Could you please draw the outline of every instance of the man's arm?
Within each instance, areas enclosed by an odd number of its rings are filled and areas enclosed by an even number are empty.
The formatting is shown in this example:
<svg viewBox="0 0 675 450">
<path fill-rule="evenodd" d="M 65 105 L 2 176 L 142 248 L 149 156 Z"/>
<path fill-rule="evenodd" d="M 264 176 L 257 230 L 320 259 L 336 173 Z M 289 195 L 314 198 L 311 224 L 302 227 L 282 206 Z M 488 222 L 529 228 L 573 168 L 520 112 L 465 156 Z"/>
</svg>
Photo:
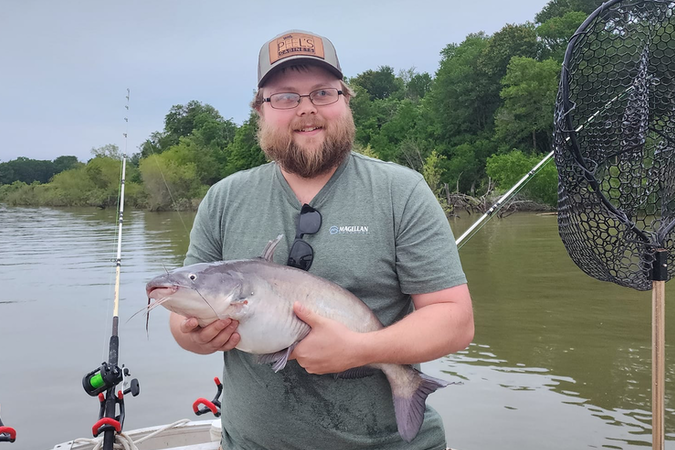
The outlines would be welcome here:
<svg viewBox="0 0 675 450">
<path fill-rule="evenodd" d="M 218 320 L 203 328 L 198 326 L 197 318 L 186 318 L 171 311 L 169 319 L 171 333 L 178 344 L 184 349 L 199 354 L 209 354 L 219 351 L 228 351 L 234 348 L 240 341 L 240 335 L 235 332 L 238 322 L 230 319 Z M 218 205 L 222 202 L 212 200 L 214 190 L 210 189 L 200 204 L 190 235 L 190 243 L 184 265 L 222 260 L 222 248 L 219 216 L 221 212 L 217 209 L 212 209 L 212 204 Z"/>
<path fill-rule="evenodd" d="M 341 372 L 350 368 L 377 363 L 414 364 L 432 360 L 466 348 L 473 339 L 474 331 L 473 313 L 469 291 L 466 283 L 454 287 L 431 293 L 412 295 L 416 310 L 401 320 L 384 329 L 368 333 L 354 332 L 339 322 L 319 316 L 296 303 L 294 309 L 299 318 L 309 324 L 312 328 L 310 334 L 299 343 L 291 356 L 310 373 L 320 374 Z"/>
</svg>

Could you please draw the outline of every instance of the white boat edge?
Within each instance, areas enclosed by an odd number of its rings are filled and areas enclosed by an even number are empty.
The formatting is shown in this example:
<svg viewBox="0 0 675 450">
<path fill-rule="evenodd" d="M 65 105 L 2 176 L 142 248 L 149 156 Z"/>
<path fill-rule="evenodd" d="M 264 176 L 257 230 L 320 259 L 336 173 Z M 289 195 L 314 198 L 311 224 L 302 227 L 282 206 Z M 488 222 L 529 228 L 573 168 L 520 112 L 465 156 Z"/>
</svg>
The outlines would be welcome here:
<svg viewBox="0 0 675 450">
<path fill-rule="evenodd" d="M 220 419 L 196 421 L 184 419 L 171 424 L 144 428 L 123 432 L 126 438 L 130 439 L 136 446 L 131 449 L 147 450 L 220 450 L 221 424 Z M 52 450 L 93 450 L 102 437 L 101 435 L 98 440 L 91 438 L 82 438 L 55 445 Z M 454 450 L 448 446 L 448 450 Z"/>
<path fill-rule="evenodd" d="M 170 424 L 137 429 L 123 432 L 117 439 L 126 439 L 132 441 L 138 450 L 218 450 L 221 438 L 221 419 L 196 421 L 185 419 Z M 92 450 L 103 437 L 102 433 L 98 438 L 80 438 L 55 445 L 52 450 Z"/>
</svg>

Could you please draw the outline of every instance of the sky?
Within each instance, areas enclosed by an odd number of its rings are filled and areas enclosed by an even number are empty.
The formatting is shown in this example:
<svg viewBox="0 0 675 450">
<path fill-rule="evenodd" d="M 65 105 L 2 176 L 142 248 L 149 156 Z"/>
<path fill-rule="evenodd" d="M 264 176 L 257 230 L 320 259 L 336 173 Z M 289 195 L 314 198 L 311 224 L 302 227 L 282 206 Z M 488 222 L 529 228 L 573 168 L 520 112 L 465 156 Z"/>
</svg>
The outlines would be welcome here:
<svg viewBox="0 0 675 450">
<path fill-rule="evenodd" d="M 171 106 L 195 100 L 212 105 L 225 118 L 240 124 L 249 116 L 249 105 L 256 87 L 258 51 L 265 42 L 288 29 L 307 30 L 329 38 L 335 46 L 345 76 L 350 77 L 388 64 L 397 72 L 411 68 L 434 75 L 439 65 L 440 51 L 450 43 L 460 44 L 468 34 L 482 31 L 491 36 L 505 25 L 531 22 L 548 0 L 483 0 L 479 1 L 441 0 L 404 1 L 394 0 L 356 0 L 299 2 L 203 0 L 118 0 L 105 2 L 86 0 L 0 0 L 0 163 L 20 157 L 51 160 L 63 155 L 73 155 L 85 163 L 91 156 L 91 150 L 112 143 L 131 156 L 154 131 L 161 131 Z"/>
</svg>

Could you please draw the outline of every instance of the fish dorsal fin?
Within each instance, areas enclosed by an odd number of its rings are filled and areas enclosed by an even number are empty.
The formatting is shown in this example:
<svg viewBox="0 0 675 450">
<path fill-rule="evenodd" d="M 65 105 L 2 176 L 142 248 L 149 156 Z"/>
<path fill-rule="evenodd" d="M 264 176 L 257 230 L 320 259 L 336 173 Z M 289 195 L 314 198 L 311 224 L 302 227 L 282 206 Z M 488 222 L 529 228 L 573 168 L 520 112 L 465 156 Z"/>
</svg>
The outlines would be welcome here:
<svg viewBox="0 0 675 450">
<path fill-rule="evenodd" d="M 273 262 L 273 258 L 274 252 L 277 246 L 283 237 L 283 234 L 279 234 L 274 240 L 270 240 L 264 249 L 262 253 L 261 258 L 269 262 Z"/>
</svg>

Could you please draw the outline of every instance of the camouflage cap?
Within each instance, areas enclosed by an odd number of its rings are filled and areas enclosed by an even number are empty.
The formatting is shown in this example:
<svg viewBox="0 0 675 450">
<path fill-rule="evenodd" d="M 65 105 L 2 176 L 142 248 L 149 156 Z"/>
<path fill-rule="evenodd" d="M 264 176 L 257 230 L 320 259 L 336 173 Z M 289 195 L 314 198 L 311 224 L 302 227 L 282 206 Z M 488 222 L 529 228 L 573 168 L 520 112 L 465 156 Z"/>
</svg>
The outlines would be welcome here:
<svg viewBox="0 0 675 450">
<path fill-rule="evenodd" d="M 258 66 L 258 88 L 262 87 L 269 77 L 276 69 L 296 63 L 308 63 L 320 65 L 336 75 L 340 79 L 344 78 L 342 72 L 334 46 L 328 39 L 307 31 L 295 30 L 290 30 L 275 37 L 263 45 L 259 53 Z"/>
</svg>

